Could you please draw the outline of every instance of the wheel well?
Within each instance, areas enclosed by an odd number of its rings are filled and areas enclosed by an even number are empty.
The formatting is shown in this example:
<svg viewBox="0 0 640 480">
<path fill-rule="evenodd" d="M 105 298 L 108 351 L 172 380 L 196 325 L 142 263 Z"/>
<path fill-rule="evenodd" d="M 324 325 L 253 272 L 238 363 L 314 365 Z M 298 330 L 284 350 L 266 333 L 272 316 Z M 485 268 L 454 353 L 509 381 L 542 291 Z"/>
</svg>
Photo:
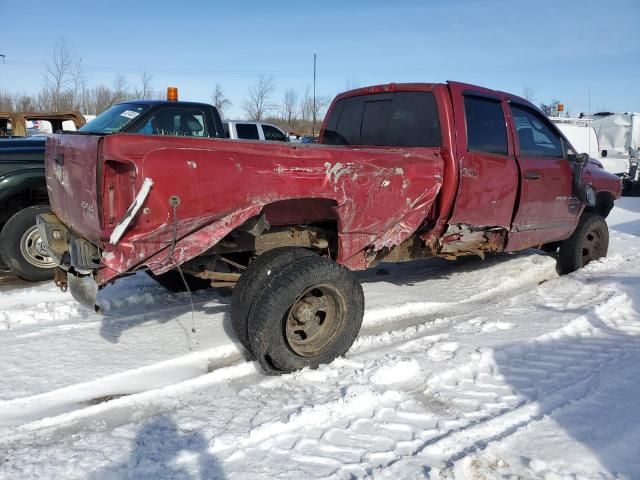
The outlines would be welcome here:
<svg viewBox="0 0 640 480">
<path fill-rule="evenodd" d="M 596 198 L 596 205 L 593 207 L 586 207 L 585 211 L 596 213 L 604 218 L 608 216 L 614 205 L 614 198 L 613 194 L 609 192 L 604 191 L 602 192 L 598 192 Z"/>
<path fill-rule="evenodd" d="M 329 221 L 337 221 L 337 216 L 335 208 L 338 204 L 333 200 L 328 199 L 306 198 L 297 199 L 284 200 L 271 203 L 264 206 L 262 212 L 271 226 L 294 225 L 299 225 Z"/>
<path fill-rule="evenodd" d="M 9 218 L 18 211 L 29 206 L 48 204 L 48 195 L 46 189 L 40 188 L 25 188 L 25 189 L 13 195 L 0 204 L 0 227 L 4 225 Z"/>
</svg>

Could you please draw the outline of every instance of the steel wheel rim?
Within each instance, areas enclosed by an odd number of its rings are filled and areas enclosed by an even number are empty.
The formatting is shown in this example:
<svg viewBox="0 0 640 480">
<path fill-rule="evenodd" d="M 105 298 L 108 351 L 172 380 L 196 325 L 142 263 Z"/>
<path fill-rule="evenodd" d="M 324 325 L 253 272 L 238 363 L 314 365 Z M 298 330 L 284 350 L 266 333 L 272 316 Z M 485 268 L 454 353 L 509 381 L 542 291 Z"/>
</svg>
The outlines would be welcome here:
<svg viewBox="0 0 640 480">
<path fill-rule="evenodd" d="M 311 287 L 304 291 L 296 300 L 289 310 L 285 324 L 285 337 L 289 346 L 296 354 L 306 357 L 317 357 L 323 354 L 330 346 L 338 335 L 346 319 L 346 300 L 343 294 L 334 286 L 325 284 L 319 284 Z"/>
<path fill-rule="evenodd" d="M 595 228 L 586 233 L 582 243 L 582 265 L 585 265 L 591 261 L 602 257 L 602 236 L 600 230 Z"/>
<path fill-rule="evenodd" d="M 20 242 L 20 250 L 23 257 L 29 264 L 35 267 L 45 269 L 55 267 L 55 263 L 48 254 L 46 250 L 45 245 L 38 231 L 36 226 L 31 226 L 22 236 Z"/>
</svg>

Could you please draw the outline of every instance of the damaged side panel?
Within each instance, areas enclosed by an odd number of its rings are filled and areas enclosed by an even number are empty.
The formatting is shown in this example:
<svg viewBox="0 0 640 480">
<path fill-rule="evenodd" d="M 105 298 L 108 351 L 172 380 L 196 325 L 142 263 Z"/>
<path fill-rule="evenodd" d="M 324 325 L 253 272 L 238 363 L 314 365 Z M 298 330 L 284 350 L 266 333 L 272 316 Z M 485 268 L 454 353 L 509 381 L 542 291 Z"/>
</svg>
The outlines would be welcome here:
<svg viewBox="0 0 640 480">
<path fill-rule="evenodd" d="M 232 231 L 269 206 L 275 218 L 287 218 L 287 207 L 295 214 L 294 201 L 326 200 L 333 210 L 338 226 L 338 261 L 353 269 L 367 268 L 365 250 L 378 251 L 398 245 L 411 236 L 425 221 L 442 185 L 443 165 L 438 148 L 368 148 L 313 146 L 308 147 L 252 142 L 234 142 L 223 140 L 152 139 L 144 136 L 144 143 L 134 135 L 113 135 L 104 139 L 104 158 L 118 157 L 136 164 L 136 181 L 139 191 L 143 178 L 152 179 L 153 185 L 142 207 L 118 243 L 114 245 L 104 242 L 103 264 L 107 267 L 100 271 L 99 282 L 104 282 L 139 265 L 147 265 L 156 273 L 161 273 L 208 250 Z M 176 197 L 178 201 L 174 219 L 171 203 Z M 171 253 L 174 228 L 176 243 Z"/>
</svg>

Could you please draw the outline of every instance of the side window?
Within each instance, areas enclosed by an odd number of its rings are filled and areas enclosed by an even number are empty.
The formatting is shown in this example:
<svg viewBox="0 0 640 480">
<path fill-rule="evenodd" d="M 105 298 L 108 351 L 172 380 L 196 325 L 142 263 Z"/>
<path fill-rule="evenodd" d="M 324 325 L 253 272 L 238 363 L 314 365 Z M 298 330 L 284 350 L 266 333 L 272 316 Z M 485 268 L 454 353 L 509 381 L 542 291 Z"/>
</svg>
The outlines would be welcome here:
<svg viewBox="0 0 640 480">
<path fill-rule="evenodd" d="M 285 134 L 278 129 L 272 126 L 268 125 L 262 125 L 265 140 L 278 141 L 289 141 Z"/>
<path fill-rule="evenodd" d="M 204 112 L 198 109 L 191 109 L 165 108 L 157 111 L 142 125 L 135 130 L 136 133 L 142 133 L 152 135 L 186 136 L 203 137 L 208 136 L 207 132 Z"/>
<path fill-rule="evenodd" d="M 564 158 L 561 138 L 548 126 L 546 121 L 535 112 L 527 108 L 512 104 L 510 106 L 518 134 L 521 155 L 542 157 L 559 158 Z"/>
<path fill-rule="evenodd" d="M 259 135 L 257 126 L 256 124 L 236 123 L 236 129 L 237 135 L 239 139 L 244 139 L 259 140 Z"/>
<path fill-rule="evenodd" d="M 322 143 L 337 145 L 407 146 L 418 147 L 441 147 L 441 135 L 437 105 L 434 96 L 431 92 L 397 92 L 366 95 L 346 98 L 338 101 L 327 122 Z"/>
<path fill-rule="evenodd" d="M 468 150 L 503 155 L 508 155 L 508 149 L 507 130 L 502 106 L 500 101 L 486 98 L 467 95 L 464 99 L 466 123 Z"/>
</svg>

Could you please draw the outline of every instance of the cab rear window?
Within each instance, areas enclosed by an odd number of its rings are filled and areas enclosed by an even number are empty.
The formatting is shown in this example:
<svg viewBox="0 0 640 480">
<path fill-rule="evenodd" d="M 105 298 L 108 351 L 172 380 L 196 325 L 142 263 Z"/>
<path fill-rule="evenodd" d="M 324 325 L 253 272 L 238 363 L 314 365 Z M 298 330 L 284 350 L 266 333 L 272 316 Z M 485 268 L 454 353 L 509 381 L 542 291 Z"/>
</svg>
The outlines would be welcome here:
<svg viewBox="0 0 640 480">
<path fill-rule="evenodd" d="M 436 100 L 431 92 L 394 92 L 359 96 L 342 99 L 337 102 L 327 121 L 322 143 L 336 145 L 404 146 L 427 147 L 441 147 L 441 133 Z"/>
</svg>

